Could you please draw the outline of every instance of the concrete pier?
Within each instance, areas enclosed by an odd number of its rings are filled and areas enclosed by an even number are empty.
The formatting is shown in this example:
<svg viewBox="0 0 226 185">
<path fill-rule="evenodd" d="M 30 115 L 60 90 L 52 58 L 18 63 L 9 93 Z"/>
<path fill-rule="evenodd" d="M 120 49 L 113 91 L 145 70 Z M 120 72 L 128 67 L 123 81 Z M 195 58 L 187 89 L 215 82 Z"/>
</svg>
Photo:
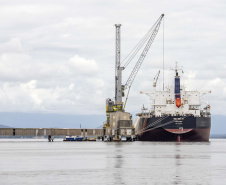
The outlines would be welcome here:
<svg viewBox="0 0 226 185">
<path fill-rule="evenodd" d="M 103 136 L 103 129 L 79 129 L 61 128 L 0 128 L 0 136 L 50 136 L 67 136 L 65 135 L 73 136 L 77 136 L 75 135 L 82 136 L 94 136 L 98 137 L 99 136 Z"/>
</svg>

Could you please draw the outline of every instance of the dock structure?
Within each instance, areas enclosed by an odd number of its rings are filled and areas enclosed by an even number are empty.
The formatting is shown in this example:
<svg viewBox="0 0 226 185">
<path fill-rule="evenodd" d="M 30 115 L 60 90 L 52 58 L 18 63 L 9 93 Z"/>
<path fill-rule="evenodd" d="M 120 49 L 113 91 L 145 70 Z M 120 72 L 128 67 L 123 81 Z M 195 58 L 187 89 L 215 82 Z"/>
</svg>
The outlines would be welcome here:
<svg viewBox="0 0 226 185">
<path fill-rule="evenodd" d="M 81 136 L 85 136 L 83 137 L 89 136 L 102 137 L 103 135 L 103 129 L 80 129 L 62 128 L 0 128 L 0 136 L 48 136 L 49 141 L 53 141 L 54 136 L 77 136 L 75 135 Z"/>
</svg>

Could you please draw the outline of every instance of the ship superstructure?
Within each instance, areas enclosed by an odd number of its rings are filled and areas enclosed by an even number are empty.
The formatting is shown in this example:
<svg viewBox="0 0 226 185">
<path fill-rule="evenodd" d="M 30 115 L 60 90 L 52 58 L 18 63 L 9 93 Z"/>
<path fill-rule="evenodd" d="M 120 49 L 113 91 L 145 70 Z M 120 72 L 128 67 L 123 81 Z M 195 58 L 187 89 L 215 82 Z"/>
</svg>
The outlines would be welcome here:
<svg viewBox="0 0 226 185">
<path fill-rule="evenodd" d="M 174 84 L 167 87 L 165 91 L 160 91 L 156 90 L 156 85 L 159 73 L 157 74 L 157 78 L 154 79 L 153 88 L 153 92 L 141 92 L 142 94 L 146 94 L 152 97 L 152 108 L 153 109 L 149 110 L 143 107 L 141 113 L 137 114 L 138 118 L 136 122 L 136 132 L 139 140 L 168 141 L 182 140 L 189 141 L 208 141 L 209 139 L 210 130 L 211 122 L 210 105 L 206 104 L 205 108 L 201 108 L 201 99 L 203 95 L 207 93 L 211 93 L 211 91 L 206 91 L 202 92 L 196 91 L 186 91 L 185 86 L 180 83 L 179 69 L 177 63 L 174 72 L 175 70 Z"/>
</svg>

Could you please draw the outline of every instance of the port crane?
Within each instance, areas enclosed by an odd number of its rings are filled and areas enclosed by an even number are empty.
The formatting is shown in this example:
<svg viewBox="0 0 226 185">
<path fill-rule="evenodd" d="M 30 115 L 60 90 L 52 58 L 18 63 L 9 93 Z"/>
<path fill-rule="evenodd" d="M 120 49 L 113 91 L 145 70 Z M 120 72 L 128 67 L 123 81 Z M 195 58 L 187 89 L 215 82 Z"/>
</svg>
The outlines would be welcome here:
<svg viewBox="0 0 226 185">
<path fill-rule="evenodd" d="M 130 125 L 132 128 L 132 122 L 130 114 L 125 112 L 125 108 L 127 100 L 129 95 L 130 89 L 137 74 L 150 48 L 159 30 L 162 21 L 164 17 L 164 14 L 162 14 L 155 23 L 138 43 L 135 47 L 124 60 L 120 63 L 120 53 L 121 55 L 120 47 L 120 30 L 121 24 L 115 24 L 116 30 L 116 49 L 115 72 L 115 102 L 108 98 L 106 101 L 106 110 L 107 120 L 103 127 L 105 131 L 104 135 L 109 136 L 106 140 L 112 140 L 111 136 L 115 136 L 113 139 L 118 140 L 122 138 L 118 138 L 121 128 L 123 127 L 121 134 L 122 137 L 124 130 L 129 130 L 128 127 L 126 129 L 125 125 Z M 145 44 L 145 46 L 129 77 L 124 85 L 122 85 L 122 72 L 129 64 L 136 55 Z M 124 97 L 125 90 L 128 90 L 124 106 L 123 107 L 122 97 Z M 124 61 L 124 65 L 122 65 L 123 63 Z M 127 134 L 128 137 L 128 133 Z"/>
<path fill-rule="evenodd" d="M 117 24 L 116 27 L 116 76 L 115 101 L 116 105 L 117 103 L 122 104 L 122 97 L 125 93 L 123 92 L 128 89 L 128 91 L 123 110 L 124 108 L 125 110 L 126 102 L 127 102 L 130 89 L 137 74 L 147 54 L 157 34 L 162 20 L 164 16 L 164 14 L 162 14 L 152 27 L 147 33 L 141 40 L 134 49 L 130 52 L 129 56 L 127 56 L 128 60 L 125 62 L 124 66 L 120 66 L 120 40 L 117 39 L 120 39 L 120 26 L 119 28 Z M 129 77 L 124 85 L 121 84 L 122 74 L 122 70 L 124 70 L 132 60 L 135 56 L 137 53 L 142 47 L 146 41 L 147 41 L 146 45 L 138 60 L 133 69 Z"/>
</svg>

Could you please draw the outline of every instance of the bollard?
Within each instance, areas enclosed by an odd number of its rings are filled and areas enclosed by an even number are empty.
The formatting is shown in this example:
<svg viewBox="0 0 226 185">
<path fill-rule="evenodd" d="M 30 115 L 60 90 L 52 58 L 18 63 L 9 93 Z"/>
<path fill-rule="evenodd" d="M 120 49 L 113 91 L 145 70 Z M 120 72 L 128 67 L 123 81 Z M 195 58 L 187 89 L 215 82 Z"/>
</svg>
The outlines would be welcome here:
<svg viewBox="0 0 226 185">
<path fill-rule="evenodd" d="M 49 142 L 53 142 L 54 138 L 54 136 L 50 135 L 48 135 L 48 140 Z"/>
</svg>

